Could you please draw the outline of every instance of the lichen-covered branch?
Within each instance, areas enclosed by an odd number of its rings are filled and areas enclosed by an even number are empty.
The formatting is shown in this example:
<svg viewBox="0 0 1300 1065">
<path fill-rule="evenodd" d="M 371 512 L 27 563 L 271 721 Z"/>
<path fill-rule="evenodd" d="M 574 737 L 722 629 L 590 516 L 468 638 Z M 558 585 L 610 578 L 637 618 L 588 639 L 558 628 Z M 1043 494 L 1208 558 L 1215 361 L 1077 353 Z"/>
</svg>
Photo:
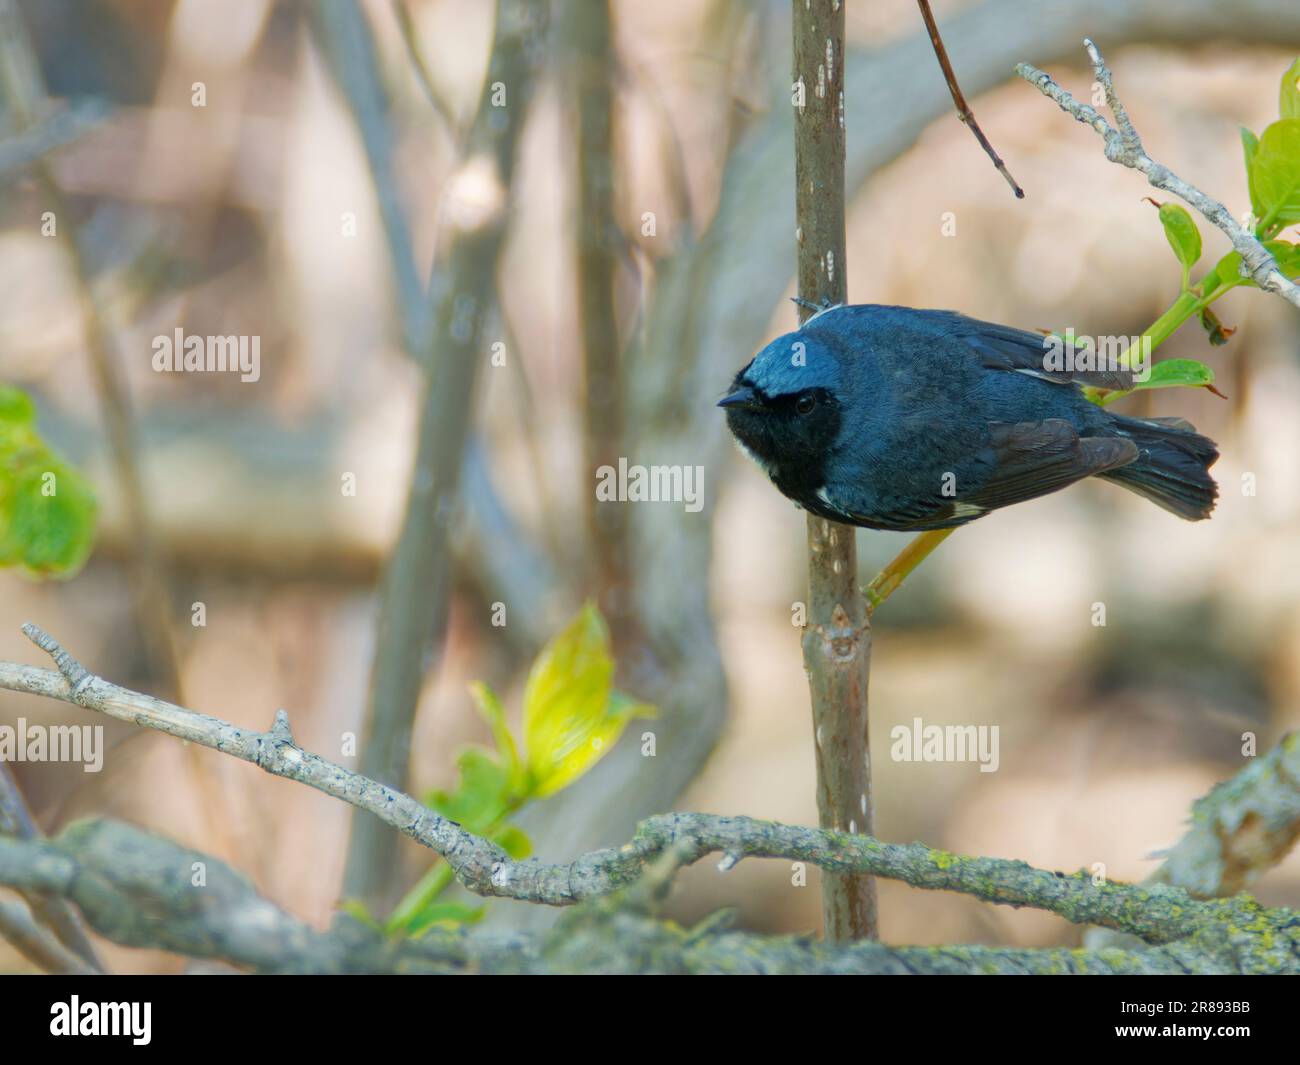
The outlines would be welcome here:
<svg viewBox="0 0 1300 1065">
<path fill-rule="evenodd" d="M 23 630 L 56 661 L 59 672 L 0 662 L 0 687 L 55 698 L 169 734 L 255 764 L 267 772 L 303 783 L 370 813 L 446 858 L 463 885 L 477 894 L 562 906 L 625 888 L 639 879 L 650 862 L 671 851 L 682 865 L 721 852 L 724 871 L 744 858 L 767 857 L 814 864 L 829 874 L 867 874 L 900 880 L 918 888 L 955 891 L 990 902 L 1043 909 L 1077 924 L 1092 924 L 1134 934 L 1152 944 L 1184 939 L 1223 913 L 1220 901 L 1196 901 L 1180 888 L 1093 882 L 1090 876 L 1037 870 L 1019 861 L 953 855 L 918 844 L 891 844 L 862 835 L 784 825 L 747 818 L 683 813 L 656 816 L 642 823 L 631 841 L 619 848 L 590 852 L 568 863 L 512 860 L 493 843 L 469 833 L 407 795 L 303 750 L 294 743 L 285 712 L 280 710 L 270 732 L 255 732 L 120 687 L 90 673 L 47 634 L 29 624 Z"/>
<path fill-rule="evenodd" d="M 1229 237 L 1235 250 L 1242 256 L 1242 270 L 1262 289 L 1276 294 L 1300 308 L 1300 288 L 1281 273 L 1274 257 L 1253 234 L 1241 226 L 1225 206 L 1147 155 L 1140 137 L 1114 87 L 1112 75 L 1092 40 L 1084 40 L 1098 82 L 1103 90 L 1118 127 L 1114 128 L 1091 106 L 1076 99 L 1044 72 L 1026 63 L 1017 64 L 1016 72 L 1078 121 L 1093 128 L 1103 139 L 1106 159 L 1143 173 L 1151 185 L 1181 198 Z"/>
<path fill-rule="evenodd" d="M 1300 731 L 1287 734 L 1273 751 L 1255 760 L 1229 781 L 1219 785 L 1193 805 L 1189 831 L 1166 853 L 1164 862 L 1150 880 L 1186 889 L 1193 896 L 1204 898 L 1232 895 L 1248 887 L 1263 873 L 1285 858 L 1300 837 Z"/>
<path fill-rule="evenodd" d="M 1178 842 L 1164 853 L 1164 862 L 1145 882 L 1177 887 L 1200 899 L 1231 896 L 1246 888 L 1287 856 L 1300 836 L 1300 731 L 1285 735 L 1275 749 L 1253 761 L 1229 781 L 1221 783 L 1194 804 L 1188 830 Z M 1092 929 L 1084 939 L 1089 947 L 1126 945 L 1127 936 L 1109 930 Z"/>
<path fill-rule="evenodd" d="M 690 929 L 655 918 L 679 865 L 690 858 L 689 846 L 669 847 L 624 888 L 569 908 L 552 930 L 536 935 L 503 934 L 483 927 L 470 932 L 435 929 L 419 939 L 391 939 L 343 914 L 325 931 L 314 929 L 259 895 L 249 881 L 221 861 L 135 827 L 107 820 L 74 823 L 53 841 L 0 839 L 0 884 L 57 895 L 75 904 L 98 933 L 123 946 L 160 948 L 196 958 L 214 958 L 262 972 L 335 973 L 513 972 L 520 973 L 694 973 L 1075 974 L 1300 973 L 1300 936 L 1294 911 L 1264 909 L 1247 899 L 1197 905 L 1185 937 L 1170 943 L 1094 951 L 973 947 L 887 947 L 874 941 L 825 945 L 801 936 L 765 936 L 732 930 L 728 912 L 714 914 Z"/>
</svg>

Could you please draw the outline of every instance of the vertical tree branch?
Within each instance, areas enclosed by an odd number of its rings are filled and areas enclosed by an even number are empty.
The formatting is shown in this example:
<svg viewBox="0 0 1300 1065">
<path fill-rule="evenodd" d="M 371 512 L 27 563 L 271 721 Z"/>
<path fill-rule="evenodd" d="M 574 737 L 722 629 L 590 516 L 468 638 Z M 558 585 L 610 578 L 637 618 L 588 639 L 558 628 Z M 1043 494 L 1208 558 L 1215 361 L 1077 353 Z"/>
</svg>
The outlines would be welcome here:
<svg viewBox="0 0 1300 1065">
<path fill-rule="evenodd" d="M 866 603 L 858 588 L 854 528 L 808 517 L 809 597 L 802 654 L 810 685 L 816 757 L 818 807 L 821 827 L 870 835 L 873 821 L 867 711 L 870 632 Z M 842 0 L 793 0 L 797 272 L 799 298 L 815 305 L 839 304 L 846 301 L 844 53 L 845 6 Z M 871 878 L 860 874 L 822 873 L 824 930 L 828 940 L 873 938 L 876 933 L 875 885 Z M 810 312 L 801 306 L 801 321 Z"/>
<path fill-rule="evenodd" d="M 576 102 L 576 222 L 578 310 L 584 363 L 584 467 L 590 479 L 601 466 L 617 466 L 624 436 L 623 387 L 614 287 L 619 263 L 618 248 L 619 235 L 614 208 L 613 110 L 614 61 L 609 0 L 595 0 L 591 3 L 570 6 L 565 36 L 571 59 L 570 83 Z M 631 605 L 626 506 L 602 504 L 590 487 L 586 494 L 597 600 L 610 624 L 617 646 L 625 645 Z"/>
<path fill-rule="evenodd" d="M 529 0 L 499 0 L 489 70 L 467 150 L 467 166 L 487 165 L 482 180 L 492 184 L 492 201 L 486 209 L 460 212 L 444 272 L 436 274 L 430 295 L 434 305 L 433 350 L 426 375 L 411 486 L 399 538 L 384 573 L 361 770 L 365 775 L 402 789 L 405 785 L 412 725 L 429 659 L 440 650 L 447 619 L 449 530 L 470 422 L 476 372 L 483 359 L 483 327 L 494 300 L 495 275 L 507 222 L 515 149 L 527 107 L 546 17 L 545 5 Z M 370 815 L 358 810 L 353 819 L 344 884 L 344 893 L 380 909 L 397 893 L 394 875 L 395 833 Z"/>
<path fill-rule="evenodd" d="M 406 350 L 417 360 L 428 357 L 429 303 L 417 271 L 407 215 L 402 206 L 398 178 L 394 161 L 397 135 L 393 127 L 388 94 L 380 73 L 378 53 L 370 26 L 355 0 L 321 0 L 308 7 L 323 53 L 355 121 L 368 164 L 387 243 Z M 406 11 L 403 5 L 394 4 L 400 19 Z M 411 60 L 418 65 L 418 56 L 412 47 Z M 402 26 L 409 31 L 409 15 Z"/>
</svg>

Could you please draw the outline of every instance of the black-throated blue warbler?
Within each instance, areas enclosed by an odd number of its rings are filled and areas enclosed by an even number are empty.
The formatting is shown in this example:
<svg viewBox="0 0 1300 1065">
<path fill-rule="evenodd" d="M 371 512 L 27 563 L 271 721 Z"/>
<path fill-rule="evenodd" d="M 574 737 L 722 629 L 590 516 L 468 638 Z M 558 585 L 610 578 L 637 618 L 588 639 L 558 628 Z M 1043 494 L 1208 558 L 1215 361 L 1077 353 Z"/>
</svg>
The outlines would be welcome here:
<svg viewBox="0 0 1300 1065">
<path fill-rule="evenodd" d="M 1043 335 L 973 319 L 954 312 L 879 305 L 840 305 L 813 315 L 800 329 L 771 341 L 735 378 L 729 393 L 719 401 L 733 435 L 784 495 L 811 513 L 835 521 L 873 529 L 928 530 L 959 526 L 1005 506 L 1042 496 L 1094 475 L 1130 489 L 1184 519 L 1208 518 L 1218 490 L 1208 471 L 1218 456 L 1216 445 L 1182 419 L 1140 419 L 1113 414 L 1085 398 L 1081 387 L 1124 388 L 1134 383 L 1129 369 L 1050 369 Z"/>
</svg>

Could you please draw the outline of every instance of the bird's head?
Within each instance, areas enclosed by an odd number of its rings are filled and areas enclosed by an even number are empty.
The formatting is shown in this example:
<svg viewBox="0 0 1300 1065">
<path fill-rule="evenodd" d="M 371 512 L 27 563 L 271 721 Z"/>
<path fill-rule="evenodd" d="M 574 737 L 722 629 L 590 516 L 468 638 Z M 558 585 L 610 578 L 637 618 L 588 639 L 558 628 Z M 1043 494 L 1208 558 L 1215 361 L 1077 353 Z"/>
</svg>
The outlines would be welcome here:
<svg viewBox="0 0 1300 1065">
<path fill-rule="evenodd" d="M 726 411 L 728 427 L 747 452 L 771 474 L 798 462 L 817 467 L 836 440 L 840 425 L 840 365 L 827 345 L 803 330 L 781 336 L 766 346 L 737 374 L 727 395 L 717 402 Z"/>
</svg>

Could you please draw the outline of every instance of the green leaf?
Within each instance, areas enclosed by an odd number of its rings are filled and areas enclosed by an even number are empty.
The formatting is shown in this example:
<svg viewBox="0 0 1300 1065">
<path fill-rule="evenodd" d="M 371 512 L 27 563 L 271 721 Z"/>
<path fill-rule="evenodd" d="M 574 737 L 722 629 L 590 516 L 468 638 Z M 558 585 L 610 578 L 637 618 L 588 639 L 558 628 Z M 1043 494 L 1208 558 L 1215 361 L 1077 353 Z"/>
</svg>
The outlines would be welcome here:
<svg viewBox="0 0 1300 1065">
<path fill-rule="evenodd" d="M 1201 235 L 1190 213 L 1181 205 L 1170 203 L 1159 206 L 1158 215 L 1168 241 L 1182 267 L 1185 289 L 1189 271 L 1201 257 L 1202 251 Z"/>
<path fill-rule="evenodd" d="M 1262 134 L 1249 176 L 1252 203 L 1258 202 L 1261 221 L 1259 228 L 1262 233 L 1277 225 L 1289 225 L 1300 220 L 1300 118 L 1286 118 L 1272 124 Z"/>
<path fill-rule="evenodd" d="M 616 741 L 630 716 L 639 711 L 639 703 L 612 694 L 613 661 L 609 649 L 609 638 L 603 619 L 593 605 L 587 604 L 576 618 L 541 652 L 531 669 L 524 696 L 524 731 L 530 796 L 544 797 L 562 789 L 589 769 Z"/>
<path fill-rule="evenodd" d="M 1234 250 L 1225 254 L 1214 267 L 1202 280 L 1200 286 L 1204 296 L 1209 297 L 1222 290 L 1253 283 L 1247 278 L 1242 277 L 1239 271 L 1241 263 L 1241 255 Z"/>
<path fill-rule="evenodd" d="M 1259 142 L 1257 135 L 1247 127 L 1241 127 L 1240 132 L 1245 162 L 1246 171 L 1249 173 L 1258 150 Z"/>
<path fill-rule="evenodd" d="M 532 846 L 531 841 L 527 834 L 517 827 L 512 825 L 505 825 L 491 835 L 491 839 L 504 850 L 512 859 L 521 860 L 527 858 L 532 854 Z"/>
<path fill-rule="evenodd" d="M 522 789 L 523 779 L 523 767 L 519 757 L 514 739 L 506 723 L 503 709 L 495 693 L 483 682 L 475 682 L 470 685 L 470 690 L 480 713 L 491 729 L 498 753 L 505 758 L 506 769 L 510 776 L 511 788 L 516 791 Z"/>
<path fill-rule="evenodd" d="M 92 546 L 97 507 L 93 492 L 81 474 L 50 449 L 36 432 L 34 407 L 29 397 L 17 389 L 0 386 L 0 565 L 21 565 L 33 573 L 66 576 L 78 569 L 89 555 Z"/>
<path fill-rule="evenodd" d="M 482 834 L 488 830 L 508 812 L 511 802 L 510 773 L 491 753 L 480 747 L 468 747 L 459 755 L 460 781 L 453 792 L 433 791 L 427 803 L 439 814 L 458 823 L 471 832 Z"/>
<path fill-rule="evenodd" d="M 16 388 L 0 386 L 0 434 L 35 422 L 34 406 L 28 396 Z"/>
<path fill-rule="evenodd" d="M 1279 113 L 1281 118 L 1288 119 L 1300 118 L 1300 58 L 1297 58 L 1284 74 L 1281 80 Z"/>
<path fill-rule="evenodd" d="M 1259 139 L 1254 132 L 1245 127 L 1240 127 L 1240 133 L 1243 149 L 1245 168 L 1248 180 L 1252 213 L 1257 220 L 1262 216 L 1262 211 L 1256 197 L 1253 185 L 1249 179 L 1259 147 Z"/>
<path fill-rule="evenodd" d="M 1215 378 L 1212 370 L 1201 362 L 1189 359 L 1168 359 L 1154 364 L 1148 379 L 1134 384 L 1134 390 L 1174 387 L 1205 387 L 1213 385 Z"/>
<path fill-rule="evenodd" d="M 1276 259 L 1280 272 L 1291 281 L 1300 276 L 1300 245 L 1278 240 L 1264 242 L 1265 246 Z"/>
<path fill-rule="evenodd" d="M 474 906 L 460 902 L 436 902 L 426 907 L 415 915 L 405 929 L 410 936 L 417 936 L 436 926 L 456 928 L 477 923 L 482 920 L 486 912 L 486 907 L 482 905 Z"/>
</svg>

